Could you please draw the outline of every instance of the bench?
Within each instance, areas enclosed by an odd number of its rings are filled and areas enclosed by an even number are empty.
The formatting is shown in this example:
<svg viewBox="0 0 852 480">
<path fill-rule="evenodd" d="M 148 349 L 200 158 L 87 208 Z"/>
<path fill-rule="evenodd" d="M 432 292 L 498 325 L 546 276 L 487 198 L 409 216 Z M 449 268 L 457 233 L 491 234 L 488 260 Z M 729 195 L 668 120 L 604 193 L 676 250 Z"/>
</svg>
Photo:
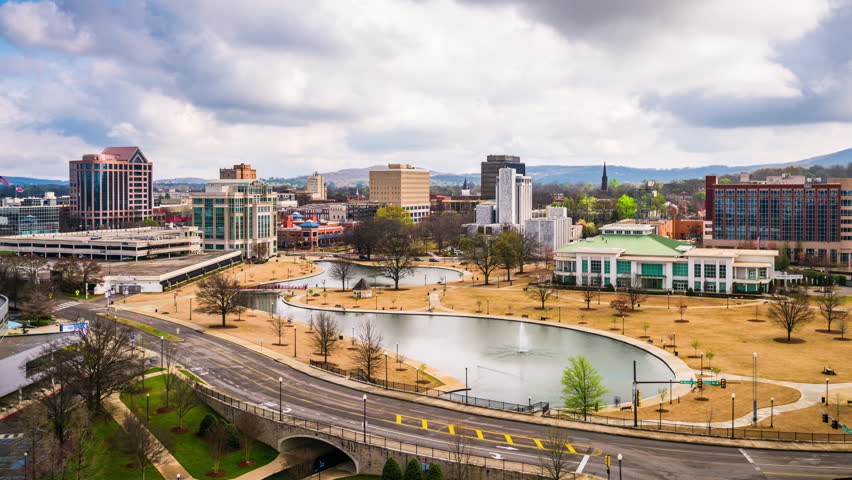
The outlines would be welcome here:
<svg viewBox="0 0 852 480">
<path fill-rule="evenodd" d="M 620 408 L 620 411 L 632 411 L 632 406 L 630 405 L 626 406 L 624 406 Z"/>
<path fill-rule="evenodd" d="M 837 372 L 832 369 L 833 368 L 828 367 L 824 367 L 824 369 L 822 373 L 828 375 L 837 375 Z"/>
</svg>

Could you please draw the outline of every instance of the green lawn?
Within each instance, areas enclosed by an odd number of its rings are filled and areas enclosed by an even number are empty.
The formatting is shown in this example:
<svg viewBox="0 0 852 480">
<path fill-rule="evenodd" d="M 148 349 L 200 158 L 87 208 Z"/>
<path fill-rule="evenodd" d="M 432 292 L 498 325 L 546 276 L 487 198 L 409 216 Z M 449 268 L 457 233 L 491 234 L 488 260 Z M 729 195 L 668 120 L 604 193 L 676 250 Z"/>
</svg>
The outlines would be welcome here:
<svg viewBox="0 0 852 480">
<path fill-rule="evenodd" d="M 342 477 L 338 480 L 377 480 L 381 479 L 381 476 L 365 475 L 354 475 L 356 476 Z"/>
<path fill-rule="evenodd" d="M 138 468 L 127 468 L 126 465 L 134 462 L 133 458 L 125 452 L 123 445 L 125 441 L 125 433 L 111 417 L 93 424 L 93 432 L 99 446 L 90 453 L 92 456 L 90 461 L 93 466 L 92 472 L 86 476 L 94 480 L 131 479 L 142 479 L 142 471 Z M 163 480 L 162 476 L 153 465 L 147 464 L 145 475 L 146 480 Z"/>
<path fill-rule="evenodd" d="M 165 370 L 165 368 L 161 367 L 152 367 L 145 371 L 146 376 L 147 375 Z"/>
<path fill-rule="evenodd" d="M 207 413 L 213 413 L 213 410 L 202 404 L 185 415 L 183 424 L 190 429 L 188 433 L 175 435 L 171 452 L 175 457 L 193 477 L 201 479 L 212 469 L 212 463 L 207 452 L 205 440 L 196 434 L 200 422 Z M 228 453 L 221 461 L 220 468 L 226 472 L 225 476 L 217 478 L 227 479 L 234 478 L 272 461 L 278 454 L 274 449 L 259 442 L 253 449 L 251 457 L 256 463 L 249 467 L 240 467 L 236 464 L 244 459 L 244 452 L 241 450 Z M 146 387 L 150 387 L 150 402 L 151 424 L 160 428 L 155 430 L 165 431 L 178 425 L 178 418 L 174 411 L 156 415 L 156 410 L 164 405 L 165 394 L 163 375 L 146 379 Z M 145 419 L 145 396 L 122 393 L 121 400 L 141 418 Z"/>
<path fill-rule="evenodd" d="M 117 317 L 113 315 L 108 315 L 100 314 L 104 317 L 143 331 L 158 337 L 164 337 L 164 339 L 173 342 L 183 342 L 182 338 L 143 323 L 132 320 L 122 317 Z"/>
<path fill-rule="evenodd" d="M 186 376 L 195 381 L 199 383 L 203 384 L 207 383 L 201 379 L 190 371 L 186 369 L 182 368 L 178 368 L 179 371 Z"/>
</svg>

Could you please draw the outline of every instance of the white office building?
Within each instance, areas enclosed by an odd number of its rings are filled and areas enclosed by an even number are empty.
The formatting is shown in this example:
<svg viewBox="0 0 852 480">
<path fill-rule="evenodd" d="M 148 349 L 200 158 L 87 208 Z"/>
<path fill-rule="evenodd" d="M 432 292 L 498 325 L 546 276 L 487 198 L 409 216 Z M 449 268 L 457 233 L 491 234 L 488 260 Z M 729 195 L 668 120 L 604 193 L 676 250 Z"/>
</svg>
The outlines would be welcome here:
<svg viewBox="0 0 852 480">
<path fill-rule="evenodd" d="M 498 173 L 496 189 L 496 223 L 504 224 L 523 225 L 526 220 L 532 218 L 532 188 L 531 177 L 516 173 L 515 168 L 501 168 Z"/>
<path fill-rule="evenodd" d="M 582 232 L 582 228 L 576 228 L 572 223 L 572 219 L 567 216 L 567 209 L 564 207 L 557 207 L 549 206 L 545 209 L 533 211 L 533 217 L 525 221 L 524 226 L 524 230 L 525 234 L 534 236 L 544 250 L 549 250 L 554 251 L 578 239 Z"/>
</svg>

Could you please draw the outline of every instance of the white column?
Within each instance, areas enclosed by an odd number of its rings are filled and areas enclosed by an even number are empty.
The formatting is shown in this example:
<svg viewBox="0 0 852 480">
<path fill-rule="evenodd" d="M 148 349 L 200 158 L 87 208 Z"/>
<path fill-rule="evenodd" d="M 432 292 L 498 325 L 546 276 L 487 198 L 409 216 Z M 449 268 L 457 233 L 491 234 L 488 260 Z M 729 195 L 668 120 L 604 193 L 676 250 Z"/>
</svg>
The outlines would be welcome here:
<svg viewBox="0 0 852 480">
<path fill-rule="evenodd" d="M 663 270 L 664 272 L 664 278 L 663 289 L 671 290 L 673 286 L 672 280 L 673 278 L 673 263 L 666 263 Z"/>
</svg>

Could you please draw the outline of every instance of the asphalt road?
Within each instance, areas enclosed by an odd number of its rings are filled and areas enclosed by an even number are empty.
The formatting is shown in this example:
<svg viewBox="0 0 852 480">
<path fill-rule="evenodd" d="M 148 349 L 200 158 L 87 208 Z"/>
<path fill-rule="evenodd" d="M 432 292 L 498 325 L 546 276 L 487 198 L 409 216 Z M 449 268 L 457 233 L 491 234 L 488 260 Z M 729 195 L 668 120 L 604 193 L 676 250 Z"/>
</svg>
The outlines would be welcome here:
<svg viewBox="0 0 852 480">
<path fill-rule="evenodd" d="M 852 475 L 852 453 L 829 453 L 763 450 L 688 444 L 574 430 L 569 430 L 571 448 L 577 453 L 572 456 L 574 470 L 583 463 L 583 472 L 605 477 L 604 454 L 613 457 L 612 479 L 618 478 L 617 453 L 623 454 L 622 479 L 791 479 L 838 478 Z M 283 378 L 282 409 L 297 416 L 358 430 L 362 428 L 363 392 L 319 379 L 295 370 L 268 357 L 215 337 L 182 328 L 180 335 L 185 341 L 178 344 L 181 354 L 181 363 L 206 382 L 234 396 L 274 409 L 279 405 L 279 377 Z M 548 432 L 544 426 L 471 414 L 370 394 L 367 404 L 368 432 L 425 447 L 448 450 L 453 435 L 467 436 L 472 454 L 535 464 L 539 462 L 542 446 L 547 447 Z M 121 312 L 122 316 L 146 323 L 166 331 L 175 332 L 176 324 L 130 312 Z M 102 305 L 80 304 L 60 312 L 67 317 L 88 316 L 103 310 Z"/>
</svg>

